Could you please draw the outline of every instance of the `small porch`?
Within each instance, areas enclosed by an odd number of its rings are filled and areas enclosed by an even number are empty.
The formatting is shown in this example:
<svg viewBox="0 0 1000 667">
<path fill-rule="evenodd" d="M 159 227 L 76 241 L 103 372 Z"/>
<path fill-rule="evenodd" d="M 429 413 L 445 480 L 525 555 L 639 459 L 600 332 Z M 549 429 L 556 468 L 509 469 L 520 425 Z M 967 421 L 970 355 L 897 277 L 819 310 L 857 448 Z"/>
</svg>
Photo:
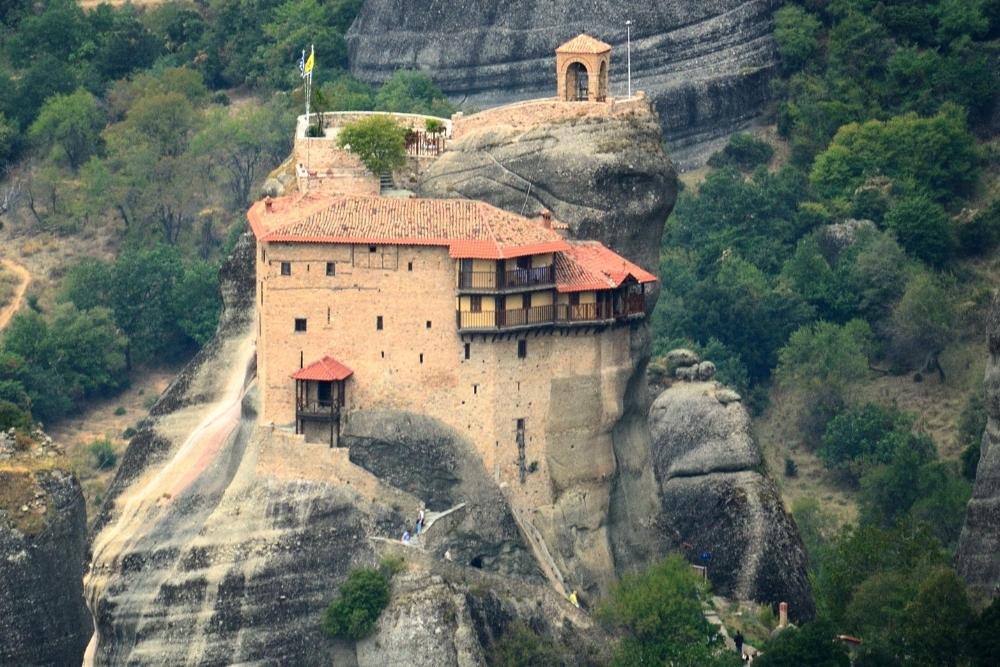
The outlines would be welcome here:
<svg viewBox="0 0 1000 667">
<path fill-rule="evenodd" d="M 331 448 L 339 445 L 341 411 L 346 403 L 347 379 L 354 374 L 352 370 L 331 357 L 327 356 L 299 370 L 291 376 L 295 381 L 295 433 L 305 435 L 306 442 L 328 442 Z"/>
</svg>

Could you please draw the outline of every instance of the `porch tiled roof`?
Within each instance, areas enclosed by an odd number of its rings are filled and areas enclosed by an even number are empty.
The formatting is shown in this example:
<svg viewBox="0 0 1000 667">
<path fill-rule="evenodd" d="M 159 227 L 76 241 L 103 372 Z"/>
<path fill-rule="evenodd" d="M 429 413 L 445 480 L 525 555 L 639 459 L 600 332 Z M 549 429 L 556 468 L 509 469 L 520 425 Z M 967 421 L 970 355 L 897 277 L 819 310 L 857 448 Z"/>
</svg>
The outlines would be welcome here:
<svg viewBox="0 0 1000 667">
<path fill-rule="evenodd" d="M 600 54 L 611 50 L 612 47 L 608 44 L 601 41 L 586 34 L 580 34 L 555 49 L 557 53 Z"/>
<path fill-rule="evenodd" d="M 311 381 L 338 381 L 345 380 L 353 374 L 353 370 L 330 356 L 324 356 L 323 358 L 297 371 L 291 375 L 292 379 Z"/>
<path fill-rule="evenodd" d="M 433 199 L 306 195 L 272 200 L 270 213 L 262 200 L 254 204 L 247 214 L 258 240 L 276 242 L 378 244 L 446 246 L 452 258 L 504 259 L 563 250 L 569 246 L 557 231 L 546 228 L 537 222 L 478 201 L 459 199 Z"/>
<path fill-rule="evenodd" d="M 573 241 L 567 249 L 555 255 L 555 269 L 557 290 L 563 293 L 618 288 L 631 276 L 640 284 L 657 281 L 657 277 L 596 241 Z"/>
</svg>

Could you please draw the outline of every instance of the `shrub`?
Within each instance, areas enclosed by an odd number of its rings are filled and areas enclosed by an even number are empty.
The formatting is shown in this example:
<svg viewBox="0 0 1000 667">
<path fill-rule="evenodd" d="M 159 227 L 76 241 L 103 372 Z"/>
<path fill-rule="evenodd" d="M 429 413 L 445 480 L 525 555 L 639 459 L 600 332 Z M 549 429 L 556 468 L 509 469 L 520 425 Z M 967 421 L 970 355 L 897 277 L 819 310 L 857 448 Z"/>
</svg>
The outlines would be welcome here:
<svg viewBox="0 0 1000 667">
<path fill-rule="evenodd" d="M 94 467 L 99 470 L 107 470 L 113 468 L 117 461 L 117 456 L 110 441 L 106 439 L 100 439 L 92 442 L 87 448 L 94 460 Z"/>
<path fill-rule="evenodd" d="M 12 428 L 20 430 L 30 430 L 32 423 L 30 414 L 13 403 L 6 400 L 0 400 L 0 431 L 6 431 Z"/>
<path fill-rule="evenodd" d="M 785 457 L 784 462 L 784 473 L 786 477 L 792 478 L 797 477 L 798 473 L 798 467 L 796 462 L 790 457 Z"/>
<path fill-rule="evenodd" d="M 445 130 L 445 126 L 443 122 L 436 119 L 430 118 L 425 121 L 425 129 L 427 133 L 433 134 L 437 134 L 442 132 Z"/>
<path fill-rule="evenodd" d="M 952 223 L 942 207 L 924 195 L 915 195 L 897 202 L 888 212 L 885 217 L 885 223 L 896 235 L 901 246 L 910 254 L 935 267 L 943 266 L 951 257 L 956 247 L 955 231 Z"/>
<path fill-rule="evenodd" d="M 371 568 L 359 568 L 352 571 L 340 588 L 337 597 L 326 610 L 322 624 L 324 632 L 331 637 L 355 640 L 361 639 L 371 634 L 380 615 L 388 604 L 390 596 L 390 582 L 388 577 L 378 570 Z"/>
<path fill-rule="evenodd" d="M 784 70 L 790 72 L 803 68 L 817 51 L 819 44 L 818 39 L 821 25 L 814 15 L 795 5 L 786 5 L 775 13 L 775 37 Z"/>
<path fill-rule="evenodd" d="M 805 625 L 801 628 L 790 628 L 783 631 L 767 643 L 760 657 L 753 661 L 760 667 L 799 667 L 805 665 L 828 667 L 847 667 L 851 664 L 846 650 L 842 645 L 834 641 L 836 630 L 833 625 L 825 621 L 815 621 Z"/>
<path fill-rule="evenodd" d="M 827 424 L 819 454 L 828 469 L 841 473 L 849 480 L 856 481 L 870 467 L 893 462 L 899 451 L 915 451 L 918 455 L 920 464 L 932 460 L 937 452 L 929 436 L 910 433 L 914 418 L 894 408 L 868 403 L 863 406 L 852 408 L 836 416 Z"/>
<path fill-rule="evenodd" d="M 708 160 L 708 165 L 717 168 L 728 166 L 733 166 L 749 171 L 759 166 L 768 164 L 775 152 L 770 144 L 747 133 L 739 133 L 732 136 L 729 142 L 722 151 L 714 154 Z"/>
<path fill-rule="evenodd" d="M 121 416 L 125 415 L 127 411 L 125 407 L 123 406 L 118 406 L 114 411 L 114 415 L 117 416 Z"/>
<path fill-rule="evenodd" d="M 344 126 L 338 135 L 337 140 L 339 146 L 355 153 L 372 173 L 378 175 L 390 172 L 405 164 L 405 139 L 407 130 L 397 124 L 392 117 L 385 115 L 375 115 Z"/>
<path fill-rule="evenodd" d="M 959 249 L 965 255 L 982 255 L 993 249 L 1000 240 L 1000 199 L 996 199 L 986 208 L 977 212 L 970 219 L 963 221 L 956 225 L 956 229 Z"/>
<path fill-rule="evenodd" d="M 487 661 L 491 667 L 556 667 L 571 663 L 559 649 L 549 635 L 540 635 L 519 621 L 511 624 L 497 642 L 488 656 Z"/>
</svg>

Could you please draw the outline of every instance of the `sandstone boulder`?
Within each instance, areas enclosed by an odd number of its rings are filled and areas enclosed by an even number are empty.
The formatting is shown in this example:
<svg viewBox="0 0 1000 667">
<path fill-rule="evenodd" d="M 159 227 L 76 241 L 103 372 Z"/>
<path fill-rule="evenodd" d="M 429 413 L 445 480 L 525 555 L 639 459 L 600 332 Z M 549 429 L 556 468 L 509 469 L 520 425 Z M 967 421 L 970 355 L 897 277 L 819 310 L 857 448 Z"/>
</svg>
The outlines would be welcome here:
<svg viewBox="0 0 1000 667">
<path fill-rule="evenodd" d="M 683 348 L 679 348 L 668 351 L 665 356 L 669 367 L 674 368 L 698 365 L 697 364 L 701 361 L 699 355 L 695 352 L 689 349 Z"/>
<path fill-rule="evenodd" d="M 989 360 L 986 367 L 984 383 L 988 420 L 981 444 L 981 453 L 971 499 L 968 505 L 956 555 L 958 570 L 971 588 L 986 599 L 1000 597 L 1000 300 L 994 299 L 987 324 Z"/>
<path fill-rule="evenodd" d="M 720 400 L 716 383 L 691 382 L 672 385 L 654 401 L 649 414 L 653 466 L 659 490 L 662 530 L 670 547 L 681 551 L 695 564 L 706 564 L 716 594 L 768 603 L 789 602 L 794 618 L 810 619 L 814 612 L 806 569 L 806 554 L 794 522 L 784 510 L 781 498 L 773 481 L 762 470 L 762 457 L 751 431 L 750 418 L 740 402 Z M 710 554 L 706 563 L 701 554 Z"/>
<path fill-rule="evenodd" d="M 92 622 L 84 602 L 82 581 L 87 552 L 87 533 L 85 501 L 78 481 L 71 474 L 53 471 L 39 474 L 37 482 L 43 503 L 47 505 L 45 525 L 41 531 L 28 533 L 20 531 L 4 516 L 5 512 L 34 511 L 27 505 L 11 508 L 0 507 L 0 642 L 0 665 L 59 665 L 80 664 L 92 631 Z M 12 484 L 12 479 L 0 473 L 0 485 Z"/>
</svg>

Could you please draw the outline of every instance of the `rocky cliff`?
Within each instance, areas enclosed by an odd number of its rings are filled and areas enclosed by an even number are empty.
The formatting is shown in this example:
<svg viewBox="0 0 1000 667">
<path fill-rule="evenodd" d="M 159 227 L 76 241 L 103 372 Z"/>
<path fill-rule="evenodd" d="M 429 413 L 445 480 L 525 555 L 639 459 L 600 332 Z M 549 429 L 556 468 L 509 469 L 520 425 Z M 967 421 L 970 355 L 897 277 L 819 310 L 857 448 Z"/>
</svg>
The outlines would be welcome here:
<svg viewBox="0 0 1000 667">
<path fill-rule="evenodd" d="M 671 0 L 656 2 L 598 0 L 594 2 L 518 0 L 463 0 L 445 3 L 437 0 L 366 0 L 347 37 L 352 72 L 365 81 L 384 82 L 398 68 L 426 70 L 452 99 L 483 108 L 522 99 L 555 95 L 554 48 L 582 31 L 612 44 L 611 94 L 626 96 L 626 19 L 631 19 L 632 90 L 645 90 L 653 100 L 676 161 L 699 163 L 706 153 L 704 143 L 733 131 L 758 113 L 766 100 L 776 61 L 771 31 L 771 13 L 778 3 L 774 0 Z"/>
<path fill-rule="evenodd" d="M 534 119 L 530 108 L 521 111 L 518 123 L 467 123 L 476 130 L 467 132 L 423 174 L 416 188 L 422 196 L 474 198 L 528 216 L 549 208 L 556 219 L 567 224 L 572 237 L 597 239 L 642 266 L 657 267 L 662 228 L 672 209 L 677 191 L 676 171 L 664 151 L 657 116 L 649 105 L 639 105 L 624 115 L 548 120 L 542 107 Z M 571 587 L 588 599 L 602 594 L 616 573 L 640 567 L 662 554 L 662 543 L 649 519 L 658 507 L 649 461 L 649 439 L 644 420 L 649 401 L 645 387 L 645 368 L 649 355 L 649 330 L 644 323 L 630 329 L 628 355 L 621 366 L 607 366 L 601 377 L 582 377 L 552 384 L 548 460 L 550 469 L 562 472 L 553 478 L 557 497 L 553 506 L 535 509 L 535 527 L 546 544 L 545 550 Z M 648 310 L 656 303 L 655 288 L 646 301 Z"/>
<path fill-rule="evenodd" d="M 34 446 L 27 452 L 13 452 L 13 439 L 0 433 L 0 665 L 60 665 L 79 664 L 92 630 L 92 623 L 84 602 L 82 580 L 87 554 L 87 533 L 85 503 L 80 486 L 75 477 L 50 464 L 55 453 L 50 446 Z"/>
<path fill-rule="evenodd" d="M 761 453 L 753 437 L 748 414 L 734 393 L 713 382 L 676 382 L 657 397 L 649 412 L 649 426 L 653 443 L 652 458 L 662 511 L 659 521 L 670 548 L 683 552 L 693 562 L 705 565 L 715 593 L 733 598 L 773 603 L 788 601 L 792 618 L 810 619 L 815 612 L 806 571 L 806 554 L 794 522 L 784 509 L 779 491 L 764 470 Z"/>
<path fill-rule="evenodd" d="M 956 554 L 958 570 L 970 587 L 987 599 L 1000 596 L 1000 300 L 994 299 L 987 325 L 989 359 L 985 373 L 985 403 L 988 416 L 987 426 L 982 438 L 981 454 L 972 495 L 967 511 Z"/>
</svg>

